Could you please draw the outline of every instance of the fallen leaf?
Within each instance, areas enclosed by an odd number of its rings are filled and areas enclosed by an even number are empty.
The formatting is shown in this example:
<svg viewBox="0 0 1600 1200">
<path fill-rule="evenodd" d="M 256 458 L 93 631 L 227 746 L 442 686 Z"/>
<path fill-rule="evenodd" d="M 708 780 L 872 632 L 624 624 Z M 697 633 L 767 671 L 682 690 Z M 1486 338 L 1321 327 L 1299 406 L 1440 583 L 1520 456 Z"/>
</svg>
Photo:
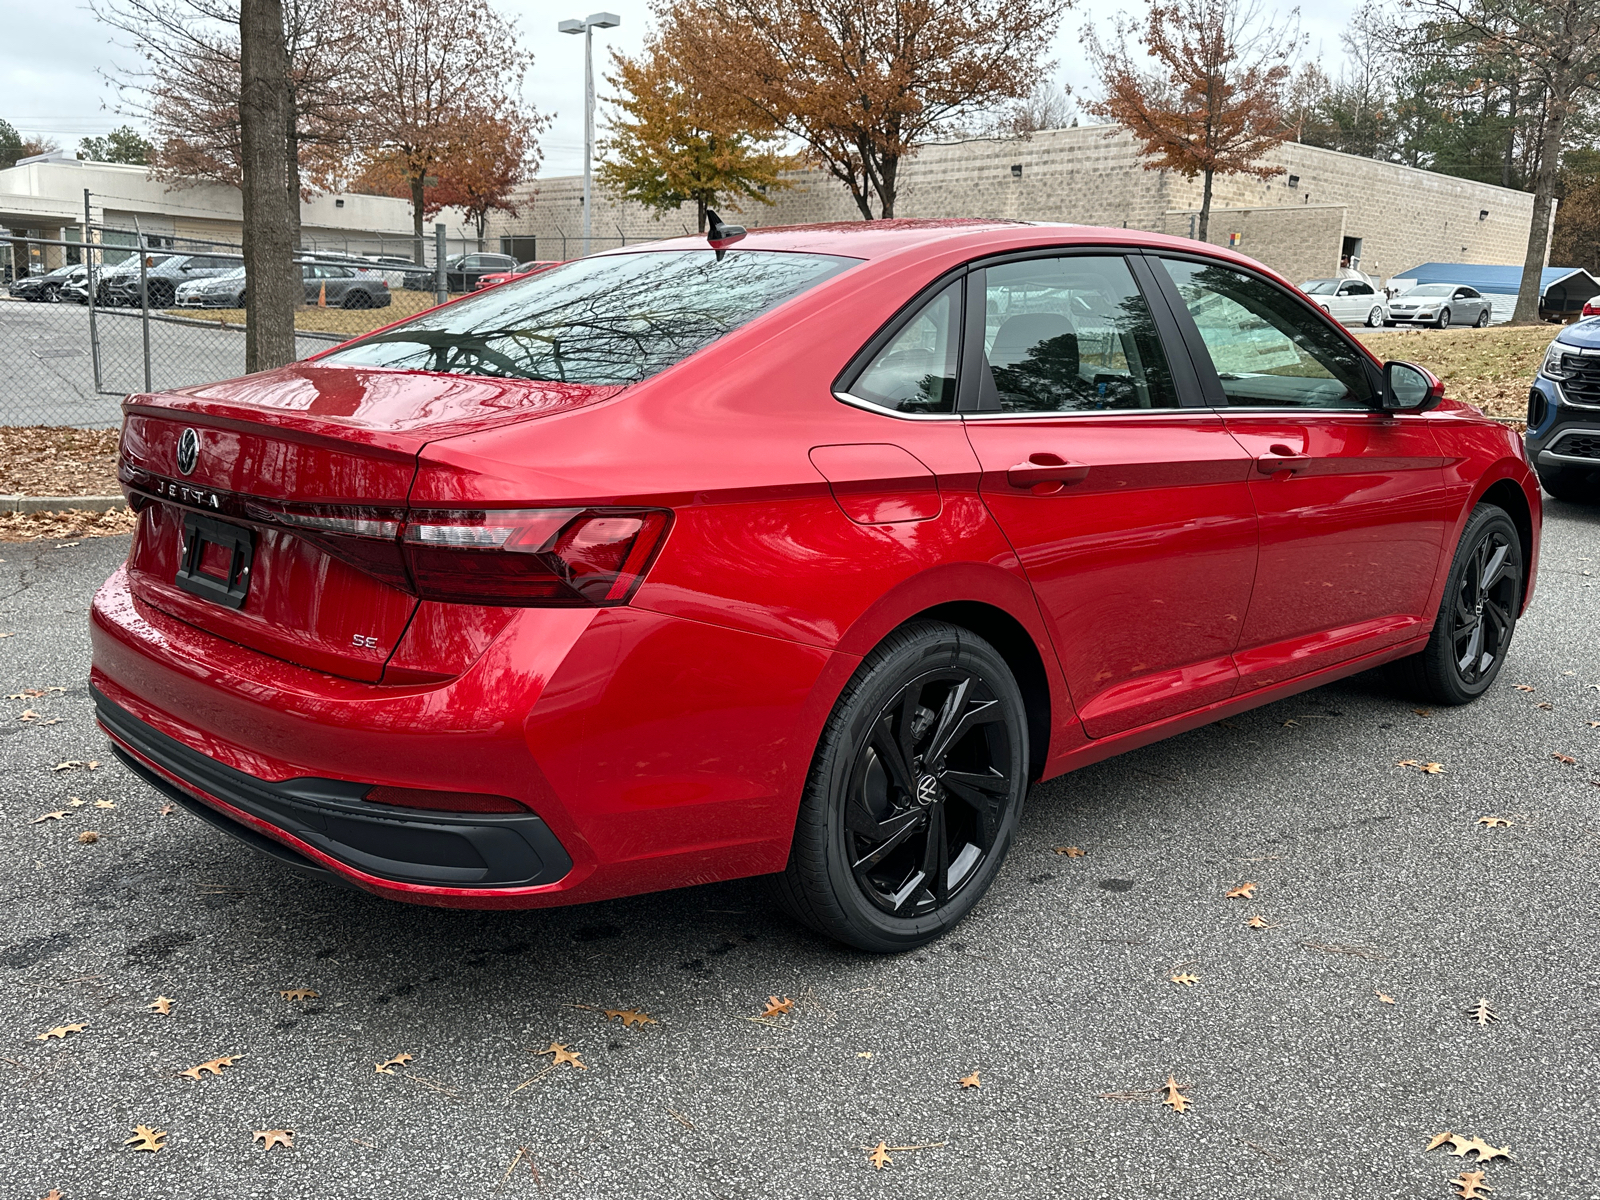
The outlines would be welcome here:
<svg viewBox="0 0 1600 1200">
<path fill-rule="evenodd" d="M 144 1125 L 135 1125 L 134 1130 L 134 1136 L 124 1140 L 124 1145 L 132 1145 L 135 1151 L 143 1151 L 156 1152 L 166 1148 L 163 1139 L 168 1135 L 166 1131 L 160 1131 Z"/>
<path fill-rule="evenodd" d="M 1483 1200 L 1491 1189 L 1484 1183 L 1485 1173 L 1481 1171 L 1467 1172 L 1463 1171 L 1454 1179 L 1448 1182 L 1456 1189 L 1457 1200 Z"/>
<path fill-rule="evenodd" d="M 22 690 L 16 693 L 7 694 L 5 698 L 9 700 L 17 700 L 37 698 L 41 697 L 46 694 L 44 689 L 34 688 Z"/>
<path fill-rule="evenodd" d="M 172 1006 L 176 1001 L 164 996 L 158 996 L 157 998 L 145 1006 L 147 1009 L 163 1015 L 171 1014 Z"/>
<path fill-rule="evenodd" d="M 1466 1011 L 1469 1017 L 1482 1027 L 1499 1020 L 1498 1014 L 1486 998 L 1480 998 L 1476 1005 Z"/>
<path fill-rule="evenodd" d="M 52 769 L 55 772 L 67 771 L 82 767 L 88 766 L 87 762 L 76 760 L 66 760 L 55 765 Z"/>
<path fill-rule="evenodd" d="M 41 1200 L 64 1200 L 61 1192 L 57 1188 L 53 1188 Z"/>
<path fill-rule="evenodd" d="M 220 1057 L 200 1064 L 194 1067 L 178 1072 L 180 1076 L 188 1078 L 198 1082 L 207 1071 L 213 1075 L 221 1075 L 223 1067 L 230 1067 L 243 1056 L 238 1055 Z"/>
<path fill-rule="evenodd" d="M 87 802 L 80 798 L 74 797 L 70 797 L 66 802 L 71 808 L 79 808 L 84 806 Z"/>
<path fill-rule="evenodd" d="M 858 1052 L 856 1056 L 859 1058 L 870 1059 L 874 1056 L 871 1051 L 865 1051 L 863 1052 Z"/>
<path fill-rule="evenodd" d="M 1193 987 L 1199 980 L 1198 976 L 1188 973 L 1174 974 L 1169 977 L 1170 982 L 1187 987 Z"/>
<path fill-rule="evenodd" d="M 1424 1151 L 1431 1151 L 1447 1144 L 1451 1147 L 1450 1152 L 1453 1156 L 1464 1157 L 1475 1153 L 1479 1164 L 1499 1158 L 1511 1159 L 1509 1146 L 1496 1148 L 1479 1138 L 1468 1138 L 1449 1131 L 1433 1136 Z"/>
<path fill-rule="evenodd" d="M 30 709 L 24 711 L 16 717 L 17 720 L 27 722 L 35 721 L 39 719 L 39 714 Z"/>
<path fill-rule="evenodd" d="M 1420 717 L 1432 717 L 1431 709 L 1423 708 L 1419 708 L 1411 710 Z"/>
<path fill-rule="evenodd" d="M 1254 882 L 1245 882 L 1225 892 L 1225 898 L 1255 898 L 1255 891 L 1259 885 Z"/>
<path fill-rule="evenodd" d="M 100 835 L 97 831 L 88 830 L 78 833 L 77 841 L 82 844 L 94 844 L 100 839 Z"/>
<path fill-rule="evenodd" d="M 40 823 L 49 820 L 60 820 L 71 814 L 65 810 L 49 812 L 34 819 L 31 823 Z"/>
<path fill-rule="evenodd" d="M 1391 996 L 1375 989 L 1375 994 L 1380 1002 L 1391 1005 L 1395 1004 L 1395 999 Z"/>
<path fill-rule="evenodd" d="M 761 1015 L 765 1018 L 789 1013 L 793 1009 L 795 1001 L 790 998 L 786 997 L 781 999 L 776 996 L 769 996 L 768 1005 Z"/>
<path fill-rule="evenodd" d="M 1436 774 L 1444 772 L 1442 764 L 1435 762 L 1428 762 L 1423 764 L 1420 768 L 1422 772 L 1430 774 Z"/>
<path fill-rule="evenodd" d="M 0 633 L 0 640 L 16 636 L 16 632 L 6 632 L 4 633 Z"/>
<path fill-rule="evenodd" d="M 580 1052 L 569 1051 L 565 1045 L 552 1042 L 547 1050 L 538 1053 L 542 1055 L 553 1055 L 551 1066 L 553 1068 L 566 1063 L 580 1070 L 587 1070 L 587 1066 L 580 1059 Z"/>
<path fill-rule="evenodd" d="M 293 1136 L 292 1131 L 284 1130 L 253 1131 L 253 1141 L 260 1141 L 264 1152 L 269 1151 L 275 1146 L 281 1146 L 285 1148 L 293 1148 Z"/>
<path fill-rule="evenodd" d="M 408 1053 L 400 1053 L 383 1062 L 375 1065 L 375 1072 L 381 1074 L 395 1074 L 393 1068 L 397 1066 L 403 1066 L 413 1060 L 413 1056 Z"/>
<path fill-rule="evenodd" d="M 158 810 L 158 814 L 162 816 L 167 816 L 172 814 L 175 810 L 175 806 L 169 803 L 164 805 Z"/>
<path fill-rule="evenodd" d="M 1590 728 L 1600 728 L 1600 720 L 1592 720 L 1587 723 Z"/>
<path fill-rule="evenodd" d="M 958 1082 L 959 1086 L 964 1089 L 971 1088 L 976 1089 L 981 1087 L 981 1082 L 978 1071 L 975 1071 L 970 1074 L 959 1079 Z"/>
<path fill-rule="evenodd" d="M 869 1156 L 869 1160 L 876 1170 L 880 1170 L 893 1161 L 887 1150 L 886 1143 L 880 1142 L 872 1151 Z"/>
<path fill-rule="evenodd" d="M 1517 685 L 1513 685 L 1514 689 L 1523 692 L 1533 692 L 1537 689 L 1532 685 L 1518 684 Z"/>
<path fill-rule="evenodd" d="M 1054 853 L 1071 858 L 1080 858 L 1085 856 L 1085 852 L 1080 848 L 1076 846 L 1065 846 L 1063 847 L 1053 847 Z"/>
<path fill-rule="evenodd" d="M 114 802 L 102 799 L 94 801 L 94 807 L 107 810 L 112 810 L 117 807 Z"/>
<path fill-rule="evenodd" d="M 1577 761 L 1575 757 L 1566 755 L 1559 753 L 1553 753 L 1553 758 L 1558 761 L 1566 765 L 1576 765 Z"/>
<path fill-rule="evenodd" d="M 1533 707 L 1543 710 L 1553 710 L 1553 704 L 1549 702 L 1539 702 Z"/>
<path fill-rule="evenodd" d="M 1176 1113 L 1183 1113 L 1191 1106 L 1192 1101 L 1181 1094 L 1180 1088 L 1188 1085 L 1177 1085 L 1174 1076 L 1170 1075 L 1163 1088 L 1165 1095 L 1162 1101 L 1162 1105 L 1171 1107 Z"/>
<path fill-rule="evenodd" d="M 1298 726 L 1299 722 L 1291 718 L 1286 720 L 1282 724 L 1283 727 L 1289 727 Z"/>
<path fill-rule="evenodd" d="M 53 1038 L 64 1040 L 68 1035 L 83 1031 L 86 1027 L 86 1023 L 79 1023 L 69 1024 L 52 1028 L 36 1036 L 37 1041 L 44 1042 Z"/>
<path fill-rule="evenodd" d="M 1250 917 L 1247 922 L 1248 927 L 1259 930 L 1278 927 L 1279 923 L 1269 922 L 1261 914 L 1257 914 Z"/>
<path fill-rule="evenodd" d="M 658 1023 L 655 1019 L 637 1009 L 627 1010 L 603 1010 L 608 1022 L 613 1019 L 621 1019 L 625 1027 L 629 1027 L 649 1023 Z"/>
<path fill-rule="evenodd" d="M 321 997 L 319 993 L 308 988 L 295 988 L 293 989 L 280 990 L 280 994 L 286 1001 L 297 1002 Z"/>
<path fill-rule="evenodd" d="M 1502 828 L 1509 827 L 1513 824 L 1509 819 L 1493 816 L 1484 816 L 1477 819 L 1476 824 L 1490 828 Z"/>
</svg>

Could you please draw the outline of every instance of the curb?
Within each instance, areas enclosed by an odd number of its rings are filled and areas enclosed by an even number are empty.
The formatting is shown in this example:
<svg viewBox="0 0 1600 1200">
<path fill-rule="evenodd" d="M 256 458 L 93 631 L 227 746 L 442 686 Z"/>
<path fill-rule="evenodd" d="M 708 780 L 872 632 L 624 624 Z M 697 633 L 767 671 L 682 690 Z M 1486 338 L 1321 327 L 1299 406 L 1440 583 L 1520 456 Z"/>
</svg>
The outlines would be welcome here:
<svg viewBox="0 0 1600 1200">
<path fill-rule="evenodd" d="M 104 512 L 126 507 L 126 499 L 122 496 L 24 496 L 9 495 L 0 497 L 0 513 L 22 513 L 74 511 Z"/>
</svg>

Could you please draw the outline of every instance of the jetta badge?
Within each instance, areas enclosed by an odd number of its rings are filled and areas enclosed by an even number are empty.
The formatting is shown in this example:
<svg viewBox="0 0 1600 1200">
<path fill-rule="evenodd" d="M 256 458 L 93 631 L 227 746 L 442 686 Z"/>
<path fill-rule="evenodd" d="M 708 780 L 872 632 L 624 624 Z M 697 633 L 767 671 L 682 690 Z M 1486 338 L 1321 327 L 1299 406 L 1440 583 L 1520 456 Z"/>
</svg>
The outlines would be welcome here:
<svg viewBox="0 0 1600 1200">
<path fill-rule="evenodd" d="M 190 475 L 197 465 L 199 449 L 199 440 L 197 432 L 193 427 L 184 429 L 179 438 L 176 455 L 176 462 L 181 474 Z"/>
</svg>

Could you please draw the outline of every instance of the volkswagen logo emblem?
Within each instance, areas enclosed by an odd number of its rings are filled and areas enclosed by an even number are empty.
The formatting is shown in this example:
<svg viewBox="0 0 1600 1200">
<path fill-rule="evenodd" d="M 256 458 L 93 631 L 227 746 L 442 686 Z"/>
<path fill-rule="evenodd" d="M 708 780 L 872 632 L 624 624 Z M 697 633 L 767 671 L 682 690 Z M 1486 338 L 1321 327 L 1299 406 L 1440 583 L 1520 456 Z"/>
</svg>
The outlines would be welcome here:
<svg viewBox="0 0 1600 1200">
<path fill-rule="evenodd" d="M 925 774 L 919 778 L 917 785 L 917 802 L 924 807 L 930 806 L 937 798 L 939 790 L 939 784 L 937 778 L 931 774 Z"/>
<path fill-rule="evenodd" d="M 191 475 L 197 464 L 199 449 L 199 438 L 195 429 L 190 427 L 184 429 L 179 438 L 176 455 L 177 467 L 183 475 Z"/>
</svg>

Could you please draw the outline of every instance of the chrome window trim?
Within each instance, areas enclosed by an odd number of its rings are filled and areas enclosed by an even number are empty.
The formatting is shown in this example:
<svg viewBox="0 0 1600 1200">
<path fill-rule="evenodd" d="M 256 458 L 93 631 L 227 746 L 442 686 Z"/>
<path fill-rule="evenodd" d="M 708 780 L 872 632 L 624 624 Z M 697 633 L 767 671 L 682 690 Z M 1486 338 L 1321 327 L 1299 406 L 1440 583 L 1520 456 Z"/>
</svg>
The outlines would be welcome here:
<svg viewBox="0 0 1600 1200">
<path fill-rule="evenodd" d="M 833 391 L 834 398 L 843 403 L 875 414 L 908 421 L 936 421 L 1045 420 L 1120 417 L 1154 418 L 1205 414 L 1211 417 L 1220 417 L 1224 410 L 1201 405 L 1175 406 L 1158 409 L 1119 409 L 1025 412 L 963 412 L 928 414 L 905 413 L 885 408 L 846 392 Z"/>
<path fill-rule="evenodd" d="M 961 415 L 957 412 L 941 413 L 909 413 L 891 409 L 841 390 L 834 390 L 832 394 L 836 400 L 846 404 L 872 413 L 910 421 L 959 420 Z"/>
</svg>

